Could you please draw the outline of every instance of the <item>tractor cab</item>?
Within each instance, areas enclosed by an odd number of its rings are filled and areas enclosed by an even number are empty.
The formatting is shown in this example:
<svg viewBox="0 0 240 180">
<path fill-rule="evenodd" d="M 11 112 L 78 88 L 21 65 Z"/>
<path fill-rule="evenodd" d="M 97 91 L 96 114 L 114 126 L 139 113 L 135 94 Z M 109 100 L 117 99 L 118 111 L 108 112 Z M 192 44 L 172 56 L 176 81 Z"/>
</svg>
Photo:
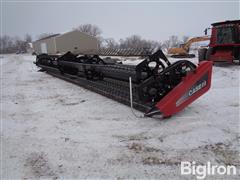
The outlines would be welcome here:
<svg viewBox="0 0 240 180">
<path fill-rule="evenodd" d="M 236 21 L 228 21 L 217 23 L 212 24 L 213 28 L 212 29 L 212 34 L 210 42 L 210 46 L 229 45 L 229 46 L 233 45 L 238 44 L 240 43 L 240 20 Z"/>
<path fill-rule="evenodd" d="M 240 61 L 240 20 L 236 20 L 232 21 L 227 21 L 214 23 L 212 24 L 211 33 L 210 43 L 208 48 L 202 49 L 199 50 L 199 61 L 204 60 L 208 60 L 216 62 L 227 62 L 232 63 L 236 60 Z M 206 29 L 205 32 L 206 34 Z"/>
</svg>

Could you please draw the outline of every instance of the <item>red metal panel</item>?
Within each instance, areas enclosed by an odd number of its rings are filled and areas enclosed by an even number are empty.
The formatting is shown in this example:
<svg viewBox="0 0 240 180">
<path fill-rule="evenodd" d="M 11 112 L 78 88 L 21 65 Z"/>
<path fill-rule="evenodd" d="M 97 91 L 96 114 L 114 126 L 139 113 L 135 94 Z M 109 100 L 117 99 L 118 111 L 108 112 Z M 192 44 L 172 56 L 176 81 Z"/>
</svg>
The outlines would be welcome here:
<svg viewBox="0 0 240 180">
<path fill-rule="evenodd" d="M 217 51 L 213 54 L 211 55 L 209 60 L 214 61 L 221 61 L 228 62 L 232 63 L 234 58 L 232 54 L 232 49 L 224 49 Z"/>
<path fill-rule="evenodd" d="M 216 43 L 217 37 L 216 39 L 217 34 L 217 30 L 214 26 L 212 29 L 212 33 L 211 31 L 212 35 L 211 33 L 210 43 L 209 46 L 211 47 L 215 45 Z"/>
<path fill-rule="evenodd" d="M 211 44 L 210 47 L 218 47 L 231 46 L 240 46 L 239 42 L 238 44 L 233 43 L 229 43 L 227 44 Z"/>
<path fill-rule="evenodd" d="M 164 117 L 167 117 L 172 115 L 182 110 L 188 105 L 198 98 L 202 95 L 209 90 L 211 84 L 212 66 L 212 62 L 208 61 L 202 61 L 199 65 L 197 69 L 192 73 L 187 75 L 180 84 L 173 89 L 170 93 L 163 98 L 160 102 L 156 104 L 156 108 L 158 108 Z"/>
</svg>

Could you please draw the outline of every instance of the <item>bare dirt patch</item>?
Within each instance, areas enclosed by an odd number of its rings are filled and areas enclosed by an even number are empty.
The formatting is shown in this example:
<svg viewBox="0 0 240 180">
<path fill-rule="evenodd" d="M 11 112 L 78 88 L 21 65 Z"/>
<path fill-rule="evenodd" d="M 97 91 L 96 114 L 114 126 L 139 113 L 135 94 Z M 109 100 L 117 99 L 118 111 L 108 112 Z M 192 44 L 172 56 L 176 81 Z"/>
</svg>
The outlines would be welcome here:
<svg viewBox="0 0 240 180">
<path fill-rule="evenodd" d="M 31 153 L 26 160 L 25 164 L 23 165 L 27 168 L 29 168 L 31 176 L 31 175 L 35 178 L 48 178 L 57 179 L 58 177 L 56 173 L 52 168 L 49 163 L 47 159 L 47 155 L 46 154 L 42 152 L 43 153 Z"/>
</svg>

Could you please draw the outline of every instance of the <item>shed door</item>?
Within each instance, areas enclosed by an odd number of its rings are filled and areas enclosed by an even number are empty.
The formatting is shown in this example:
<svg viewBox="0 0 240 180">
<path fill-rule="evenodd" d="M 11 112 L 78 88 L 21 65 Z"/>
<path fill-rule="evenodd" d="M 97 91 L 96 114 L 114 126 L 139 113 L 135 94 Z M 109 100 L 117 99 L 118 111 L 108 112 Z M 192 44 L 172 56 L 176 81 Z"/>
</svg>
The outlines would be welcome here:
<svg viewBox="0 0 240 180">
<path fill-rule="evenodd" d="M 47 54 L 47 44 L 45 43 L 41 43 L 41 52 Z"/>
</svg>

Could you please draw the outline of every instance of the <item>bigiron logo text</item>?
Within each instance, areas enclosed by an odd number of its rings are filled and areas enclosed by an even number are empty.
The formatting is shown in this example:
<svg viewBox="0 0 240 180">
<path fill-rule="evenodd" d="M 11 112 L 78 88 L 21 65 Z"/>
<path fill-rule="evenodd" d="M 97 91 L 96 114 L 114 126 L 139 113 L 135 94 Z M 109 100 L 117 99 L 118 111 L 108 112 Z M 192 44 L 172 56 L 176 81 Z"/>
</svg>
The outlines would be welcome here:
<svg viewBox="0 0 240 180">
<path fill-rule="evenodd" d="M 195 161 L 191 162 L 186 161 L 182 162 L 181 163 L 181 175 L 192 175 L 196 176 L 197 179 L 204 179 L 208 176 L 221 175 L 237 175 L 237 170 L 236 166 L 232 165 L 226 165 L 228 166 L 222 165 L 213 165 L 209 162 L 208 161 L 206 165 L 197 165 Z"/>
</svg>

